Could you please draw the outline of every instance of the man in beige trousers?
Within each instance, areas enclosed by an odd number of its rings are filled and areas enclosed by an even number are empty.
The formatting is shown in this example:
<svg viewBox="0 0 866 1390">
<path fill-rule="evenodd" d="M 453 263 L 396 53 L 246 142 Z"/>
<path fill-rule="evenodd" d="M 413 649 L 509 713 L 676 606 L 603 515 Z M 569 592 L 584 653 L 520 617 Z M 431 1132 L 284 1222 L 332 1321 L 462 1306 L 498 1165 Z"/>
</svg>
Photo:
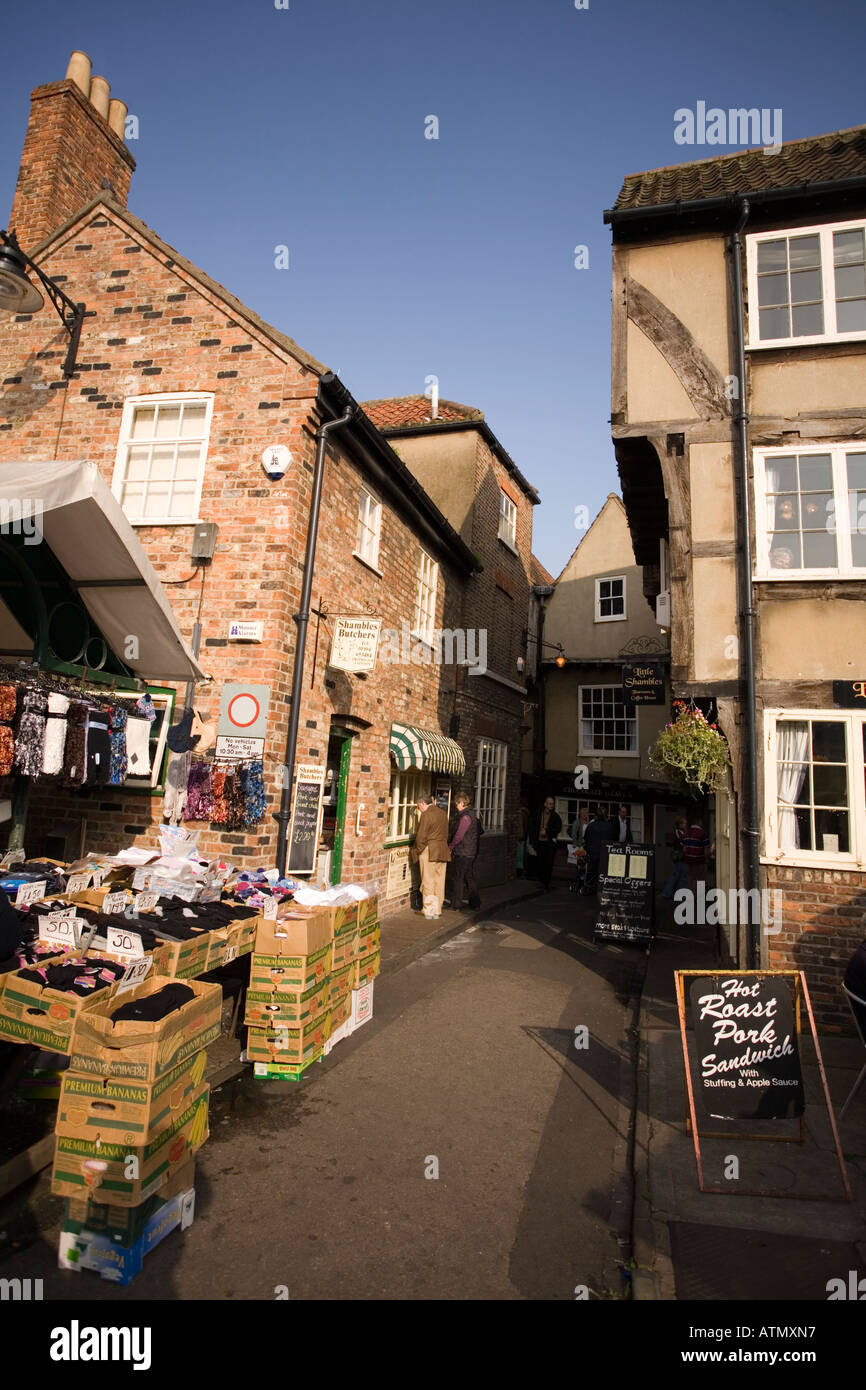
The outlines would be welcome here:
<svg viewBox="0 0 866 1390">
<path fill-rule="evenodd" d="M 448 818 L 445 811 L 426 797 L 419 797 L 417 804 L 421 813 L 413 846 L 410 852 L 412 860 L 420 863 L 424 916 L 429 919 L 438 918 L 441 914 L 445 888 L 446 867 L 451 858 L 448 846 Z"/>
</svg>

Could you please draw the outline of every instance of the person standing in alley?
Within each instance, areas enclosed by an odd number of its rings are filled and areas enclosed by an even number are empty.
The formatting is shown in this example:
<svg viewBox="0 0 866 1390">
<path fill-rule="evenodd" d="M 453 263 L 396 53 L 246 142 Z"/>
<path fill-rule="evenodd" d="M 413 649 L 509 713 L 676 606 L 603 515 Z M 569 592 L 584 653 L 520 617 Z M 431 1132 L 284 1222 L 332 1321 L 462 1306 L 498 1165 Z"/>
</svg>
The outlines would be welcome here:
<svg viewBox="0 0 866 1390">
<path fill-rule="evenodd" d="M 451 857 L 451 879 L 450 900 L 452 909 L 460 911 L 465 890 L 470 908 L 476 910 L 480 907 L 475 868 L 480 842 L 478 817 L 475 809 L 471 807 L 467 796 L 462 794 L 456 797 L 457 822 L 449 842 Z"/>
<path fill-rule="evenodd" d="M 550 889 L 558 836 L 562 828 L 561 818 L 555 810 L 554 797 L 547 797 L 541 809 L 535 813 L 530 829 L 529 838 L 535 849 L 536 857 L 536 872 L 538 880 L 545 889 Z"/>
<path fill-rule="evenodd" d="M 434 919 L 441 915 L 445 886 L 446 867 L 452 857 L 448 847 L 448 818 L 445 810 L 433 802 L 426 796 L 418 797 L 417 806 L 421 813 L 410 857 L 420 865 L 424 917 Z"/>
<path fill-rule="evenodd" d="M 709 841 L 700 818 L 694 814 L 682 838 L 682 844 L 690 889 L 693 894 L 697 894 L 697 884 L 705 878 L 707 855 Z"/>
<path fill-rule="evenodd" d="M 689 886 L 688 874 L 685 860 L 684 845 L 685 838 L 689 823 L 685 817 L 679 817 L 676 821 L 672 835 L 668 835 L 668 843 L 671 847 L 672 872 L 662 892 L 662 896 L 667 899 L 673 899 L 676 892 Z"/>
<path fill-rule="evenodd" d="M 584 843 L 587 853 L 587 866 L 584 893 L 593 895 L 597 892 L 602 853 L 605 847 L 616 839 L 617 829 L 616 824 L 607 819 L 605 812 L 599 807 L 597 818 L 588 825 L 584 835 Z"/>
</svg>

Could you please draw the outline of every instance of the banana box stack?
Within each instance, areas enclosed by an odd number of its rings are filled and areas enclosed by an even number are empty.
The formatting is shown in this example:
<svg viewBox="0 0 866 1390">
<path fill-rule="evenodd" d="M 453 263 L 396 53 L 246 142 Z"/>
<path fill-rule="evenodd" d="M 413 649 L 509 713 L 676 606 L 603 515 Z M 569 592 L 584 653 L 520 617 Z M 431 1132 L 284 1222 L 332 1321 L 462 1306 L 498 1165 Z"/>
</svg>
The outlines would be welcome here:
<svg viewBox="0 0 866 1390">
<path fill-rule="evenodd" d="M 253 1065 L 253 1076 L 262 1080 L 298 1080 L 308 1066 L 321 1057 L 331 1029 L 332 930 L 328 914 L 315 913 L 307 916 L 282 915 L 274 920 L 259 918 L 250 971 L 250 981 L 246 996 L 244 1020 L 248 1030 L 246 1057 Z"/>
</svg>

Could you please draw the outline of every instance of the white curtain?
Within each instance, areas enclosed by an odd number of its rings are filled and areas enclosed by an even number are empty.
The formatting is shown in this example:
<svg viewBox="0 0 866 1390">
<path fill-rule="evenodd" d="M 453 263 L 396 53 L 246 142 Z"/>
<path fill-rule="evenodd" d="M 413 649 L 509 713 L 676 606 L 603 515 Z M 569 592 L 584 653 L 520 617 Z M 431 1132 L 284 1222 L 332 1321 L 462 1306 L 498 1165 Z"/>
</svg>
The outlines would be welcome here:
<svg viewBox="0 0 866 1390">
<path fill-rule="evenodd" d="M 779 848 L 790 849 L 799 847 L 799 829 L 794 808 L 807 773 L 808 733 L 808 724 L 804 722 L 777 721 L 777 793 L 779 828 Z"/>
</svg>

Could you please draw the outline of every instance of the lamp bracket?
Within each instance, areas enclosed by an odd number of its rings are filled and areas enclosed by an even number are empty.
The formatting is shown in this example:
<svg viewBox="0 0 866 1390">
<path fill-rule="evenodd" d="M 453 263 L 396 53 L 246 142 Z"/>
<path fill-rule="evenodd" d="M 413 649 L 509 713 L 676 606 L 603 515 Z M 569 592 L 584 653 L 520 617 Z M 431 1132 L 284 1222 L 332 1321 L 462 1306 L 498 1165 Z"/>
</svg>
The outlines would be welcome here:
<svg viewBox="0 0 866 1390">
<path fill-rule="evenodd" d="M 18 254 L 27 266 L 37 277 L 48 295 L 70 338 L 69 346 L 63 368 L 63 375 L 68 378 L 74 374 L 79 343 L 86 307 L 83 303 L 74 303 L 58 284 L 45 274 L 42 270 L 20 246 L 14 231 L 0 230 L 0 240 Z"/>
</svg>

